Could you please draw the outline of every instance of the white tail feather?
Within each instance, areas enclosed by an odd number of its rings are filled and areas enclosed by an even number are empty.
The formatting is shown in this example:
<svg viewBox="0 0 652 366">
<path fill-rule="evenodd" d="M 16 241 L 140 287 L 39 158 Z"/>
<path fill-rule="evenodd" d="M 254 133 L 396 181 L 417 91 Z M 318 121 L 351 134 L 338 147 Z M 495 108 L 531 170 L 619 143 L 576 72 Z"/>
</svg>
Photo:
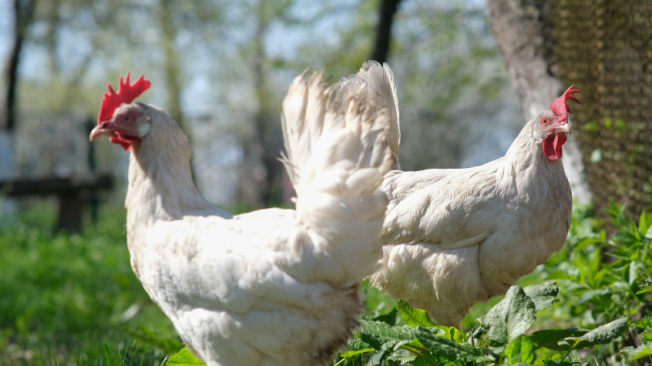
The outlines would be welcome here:
<svg viewBox="0 0 652 366">
<path fill-rule="evenodd" d="M 397 93 L 392 70 L 386 62 L 382 65 L 375 61 L 371 60 L 364 63 L 359 72 L 355 75 L 340 79 L 340 84 L 347 88 L 362 83 L 366 83 L 369 97 L 378 108 L 387 108 L 390 118 L 389 128 L 387 137 L 390 150 L 393 156 L 392 170 L 400 169 L 400 164 L 398 159 L 398 155 L 400 143 L 400 119 Z"/>
<path fill-rule="evenodd" d="M 382 254 L 382 243 L 378 240 L 388 198 L 378 188 L 393 162 L 387 140 L 390 119 L 388 109 L 377 105 L 374 99 L 369 97 L 369 84 L 359 81 L 329 87 L 321 81 L 323 72 L 317 72 L 307 79 L 305 71 L 293 81 L 284 100 L 282 118 L 286 152 L 282 159 L 297 192 L 296 206 L 299 220 L 310 229 L 310 235 L 319 252 L 328 253 L 332 264 L 324 267 L 316 264 L 312 267 L 311 278 L 329 278 L 344 283 L 356 283 L 372 273 L 377 267 Z M 313 255 L 314 259 L 321 256 Z"/>
<path fill-rule="evenodd" d="M 355 162 L 355 171 L 366 168 L 384 174 L 388 168 L 387 163 L 388 146 L 387 136 L 390 126 L 389 109 L 377 104 L 375 99 L 369 97 L 369 84 L 360 80 L 351 83 L 340 82 L 339 88 L 335 85 L 329 87 L 321 81 L 323 72 L 316 72 L 306 80 L 305 72 L 294 79 L 283 102 L 282 121 L 286 152 L 282 159 L 298 195 L 320 174 L 346 161 Z"/>
</svg>

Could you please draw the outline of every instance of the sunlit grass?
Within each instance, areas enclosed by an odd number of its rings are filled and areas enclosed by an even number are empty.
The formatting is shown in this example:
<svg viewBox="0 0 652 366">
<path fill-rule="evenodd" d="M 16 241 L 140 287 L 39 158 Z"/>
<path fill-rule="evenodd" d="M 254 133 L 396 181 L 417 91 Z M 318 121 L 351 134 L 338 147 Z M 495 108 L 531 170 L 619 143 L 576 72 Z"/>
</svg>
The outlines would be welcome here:
<svg viewBox="0 0 652 366">
<path fill-rule="evenodd" d="M 51 230 L 55 212 L 53 207 L 40 205 L 22 213 L 16 218 L 3 217 L 0 227 L 0 286 L 2 293 L 0 301 L 0 363 L 9 365 L 18 364 L 40 365 L 65 364 L 101 364 L 105 365 L 158 364 L 169 350 L 163 349 L 165 345 L 146 335 L 147 329 L 161 340 L 170 339 L 174 341 L 178 338 L 170 322 L 150 300 L 130 268 L 129 257 L 125 240 L 125 214 L 123 209 L 115 208 L 102 209 L 97 227 L 88 226 L 81 235 L 55 234 Z"/>
</svg>

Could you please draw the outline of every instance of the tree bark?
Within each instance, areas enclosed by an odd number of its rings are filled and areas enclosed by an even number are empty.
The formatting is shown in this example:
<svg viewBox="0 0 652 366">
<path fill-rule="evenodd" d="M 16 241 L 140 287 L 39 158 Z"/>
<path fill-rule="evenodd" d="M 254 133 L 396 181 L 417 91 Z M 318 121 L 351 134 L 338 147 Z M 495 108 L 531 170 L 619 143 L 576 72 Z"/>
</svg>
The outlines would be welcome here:
<svg viewBox="0 0 652 366">
<path fill-rule="evenodd" d="M 174 22 L 173 11 L 173 0 L 160 0 L 160 26 L 163 34 L 162 41 L 162 47 L 165 55 L 164 64 L 164 69 L 167 80 L 167 97 L 166 110 L 178 124 L 187 137 L 189 145 L 192 147 L 192 130 L 186 123 L 181 106 L 182 78 L 182 72 L 177 51 L 174 47 L 174 43 L 177 33 L 177 28 Z M 191 174 L 194 182 L 196 176 L 194 167 L 191 161 Z"/>
<path fill-rule="evenodd" d="M 58 44 L 57 37 L 60 22 L 59 13 L 60 0 L 50 0 L 48 3 L 48 7 L 46 16 L 47 28 L 47 32 L 45 36 L 45 46 L 48 52 L 50 73 L 52 75 L 58 74 L 60 68 L 57 53 Z"/>
<path fill-rule="evenodd" d="M 244 151 L 244 160 L 239 171 L 239 200 L 257 207 L 268 207 L 282 204 L 283 194 L 282 186 L 284 169 L 278 158 L 282 149 L 282 134 L 278 120 L 278 110 L 269 86 L 268 77 L 269 62 L 264 47 L 264 37 L 272 20 L 280 16 L 289 6 L 292 2 L 274 2 L 267 0 L 259 0 L 255 6 L 255 32 L 252 40 L 250 66 L 256 109 L 253 113 L 251 127 L 240 136 L 240 142 Z"/>
<path fill-rule="evenodd" d="M 389 55 L 391 42 L 391 29 L 394 16 L 397 12 L 399 4 L 402 0 L 381 0 L 379 11 L 379 19 L 376 32 L 376 37 L 373 51 L 371 57 L 371 59 L 376 61 L 382 64 L 382 63 L 387 61 Z"/>
<path fill-rule="evenodd" d="M 13 45 L 6 68 L 6 73 L 7 89 L 4 106 L 4 115 L 3 117 L 5 130 L 10 133 L 15 129 L 16 121 L 17 98 L 16 93 L 18 78 L 18 68 L 20 61 L 20 55 L 27 30 L 33 19 L 34 11 L 36 0 L 13 0 L 15 20 L 15 36 L 13 41 Z"/>
<path fill-rule="evenodd" d="M 547 25 L 543 9 L 545 1 L 529 0 L 487 0 L 488 14 L 494 34 L 504 56 L 512 83 L 521 107 L 527 120 L 530 120 L 543 110 L 547 109 L 552 101 L 557 98 L 561 88 L 561 84 L 558 78 L 552 74 L 552 68 L 547 57 L 546 40 L 544 29 Z"/>
<path fill-rule="evenodd" d="M 174 48 L 174 42 L 177 32 L 173 17 L 172 0 L 160 0 L 160 24 L 163 35 L 162 40 L 162 46 L 165 56 L 164 65 L 165 75 L 167 79 L 167 91 L 168 97 L 166 105 L 166 110 L 175 120 L 190 139 L 190 132 L 185 125 L 183 115 L 181 108 L 181 71 L 176 50 Z"/>
<path fill-rule="evenodd" d="M 553 50 L 552 25 L 550 19 L 552 1 L 546 0 L 487 0 L 487 10 L 492 29 L 504 57 L 513 87 L 525 117 L 525 121 L 529 121 L 542 111 L 548 109 L 551 102 L 558 98 L 563 89 L 557 73 L 557 62 Z M 570 135 L 564 149 L 564 167 L 572 187 L 574 198 L 585 202 L 590 200 L 590 193 L 583 174 L 582 158 L 574 136 Z"/>
</svg>

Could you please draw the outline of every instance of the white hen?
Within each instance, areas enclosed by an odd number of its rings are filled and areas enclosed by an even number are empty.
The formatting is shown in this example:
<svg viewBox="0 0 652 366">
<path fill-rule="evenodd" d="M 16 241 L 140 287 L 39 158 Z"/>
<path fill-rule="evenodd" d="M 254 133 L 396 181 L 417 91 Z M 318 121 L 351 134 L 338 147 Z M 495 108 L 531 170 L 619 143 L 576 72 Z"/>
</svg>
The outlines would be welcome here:
<svg viewBox="0 0 652 366">
<path fill-rule="evenodd" d="M 382 239 L 384 243 L 383 268 L 371 277 L 371 282 L 394 297 L 406 300 L 414 307 L 423 308 L 441 324 L 457 326 L 472 305 L 504 293 L 522 276 L 531 272 L 563 246 L 569 229 L 572 200 L 570 187 L 561 161 L 562 147 L 570 130 L 566 99 L 576 100 L 571 94 L 578 92 L 571 87 L 546 110 L 526 124 L 504 157 L 481 166 L 465 169 L 434 169 L 415 172 L 392 171 L 386 176 L 381 190 L 387 194 L 390 201 L 383 228 Z M 368 90 L 371 98 L 377 99 L 376 104 L 393 108 L 389 140 L 393 155 L 397 156 L 399 135 L 398 104 L 390 68 L 372 61 L 364 64 L 359 73 L 345 81 L 360 80 L 371 86 Z"/>
<path fill-rule="evenodd" d="M 283 103 L 283 123 L 287 156 L 284 162 L 297 191 L 296 210 L 270 209 L 234 216 L 213 207 L 200 196 L 191 180 L 190 165 L 191 151 L 185 136 L 170 115 L 153 106 L 131 102 L 150 85 L 142 78 L 132 85 L 121 82 L 118 92 L 105 95 L 97 126 L 90 135 L 91 141 L 104 134 L 131 151 L 126 206 L 128 210 L 128 244 L 133 268 L 149 295 L 172 321 L 182 340 L 195 355 L 209 365 L 326 365 L 350 337 L 363 309 L 359 296 L 359 282 L 379 268 L 382 248 L 379 236 L 387 202 L 386 195 L 376 191 L 391 163 L 386 137 L 389 120 L 386 110 L 380 110 L 370 103 L 364 84 L 345 84 L 340 88 L 323 85 L 319 73 L 305 81 L 305 73 L 294 80 Z"/>
</svg>

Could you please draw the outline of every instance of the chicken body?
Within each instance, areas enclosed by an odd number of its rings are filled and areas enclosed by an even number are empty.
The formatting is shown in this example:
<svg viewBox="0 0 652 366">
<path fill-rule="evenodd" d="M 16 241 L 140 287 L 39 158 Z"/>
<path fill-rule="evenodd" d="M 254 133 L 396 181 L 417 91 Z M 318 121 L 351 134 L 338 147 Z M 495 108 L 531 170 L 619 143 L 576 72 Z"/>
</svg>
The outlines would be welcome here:
<svg viewBox="0 0 652 366">
<path fill-rule="evenodd" d="M 384 289 L 394 297 L 404 299 L 415 307 L 426 309 L 441 324 L 458 325 L 471 306 L 497 295 L 502 295 L 522 276 L 531 272 L 564 245 L 569 228 L 572 203 L 571 189 L 565 175 L 561 161 L 549 162 L 532 138 L 532 124 L 527 124 L 504 158 L 473 168 L 408 172 L 392 171 L 388 175 L 381 189 L 389 195 L 390 203 L 383 229 L 383 269 L 371 277 L 374 285 Z"/>
<path fill-rule="evenodd" d="M 359 296 L 359 282 L 379 268 L 383 249 L 379 237 L 387 201 L 386 196 L 377 190 L 391 164 L 385 136 L 389 121 L 387 114 L 368 104 L 363 85 L 350 92 L 344 102 L 336 102 L 341 91 L 321 84 L 321 74 L 304 81 L 303 74 L 293 82 L 284 103 L 284 131 L 288 155 L 285 161 L 298 194 L 297 210 L 269 209 L 233 216 L 212 206 L 199 195 L 191 179 L 190 152 L 186 137 L 168 114 L 154 107 L 138 103 L 124 104 L 116 109 L 111 121 L 100 123 L 90 138 L 107 135 L 131 147 L 129 174 L 127 235 L 132 267 L 149 295 L 172 321 L 182 340 L 195 355 L 209 365 L 326 365 L 351 336 L 363 309 Z"/>
<path fill-rule="evenodd" d="M 390 201 L 383 227 L 383 268 L 370 277 L 372 284 L 387 291 L 392 297 L 408 301 L 411 306 L 424 309 L 441 324 L 457 327 L 472 305 L 505 293 L 521 276 L 530 273 L 564 245 L 570 225 L 572 193 L 561 162 L 561 146 L 570 130 L 558 107 L 552 108 L 526 124 L 504 157 L 481 166 L 465 169 L 434 169 L 415 172 L 392 171 L 386 176 L 381 190 L 387 194 Z M 395 90 L 393 79 L 381 76 L 382 65 L 368 61 L 355 78 L 364 80 L 375 77 L 378 90 Z M 391 98 L 377 91 L 378 103 L 395 107 L 392 124 L 398 130 L 398 106 L 396 95 Z M 390 140 L 391 148 L 398 145 Z M 394 140 L 401 134 L 392 134 Z"/>
</svg>

